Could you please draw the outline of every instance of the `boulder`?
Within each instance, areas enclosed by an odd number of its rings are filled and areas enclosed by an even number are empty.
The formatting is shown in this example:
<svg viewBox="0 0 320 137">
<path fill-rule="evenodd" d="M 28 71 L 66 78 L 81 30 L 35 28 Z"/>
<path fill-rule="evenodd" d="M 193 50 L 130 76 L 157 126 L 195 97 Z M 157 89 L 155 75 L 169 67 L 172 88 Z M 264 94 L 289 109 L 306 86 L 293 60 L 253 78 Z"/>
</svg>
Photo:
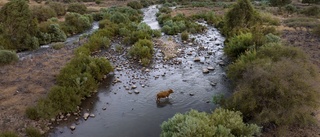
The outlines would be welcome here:
<svg viewBox="0 0 320 137">
<path fill-rule="evenodd" d="M 88 113 L 84 113 L 83 116 L 84 119 L 87 120 L 90 114 Z"/>
<path fill-rule="evenodd" d="M 194 62 L 199 62 L 201 60 L 200 57 L 195 57 L 194 60 Z"/>
<path fill-rule="evenodd" d="M 71 126 L 70 127 L 71 130 L 75 130 L 77 128 L 73 125 Z"/>
<path fill-rule="evenodd" d="M 206 68 L 205 68 L 201 71 L 204 73 L 209 73 L 209 70 Z"/>
</svg>

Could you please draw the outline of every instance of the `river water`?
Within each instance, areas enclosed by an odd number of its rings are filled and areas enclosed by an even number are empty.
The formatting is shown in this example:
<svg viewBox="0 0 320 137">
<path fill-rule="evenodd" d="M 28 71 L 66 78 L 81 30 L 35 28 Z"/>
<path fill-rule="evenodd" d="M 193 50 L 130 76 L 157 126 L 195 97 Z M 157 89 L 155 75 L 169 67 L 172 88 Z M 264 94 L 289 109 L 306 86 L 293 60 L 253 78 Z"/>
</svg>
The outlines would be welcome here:
<svg viewBox="0 0 320 137">
<path fill-rule="evenodd" d="M 225 58 L 222 50 L 224 39 L 216 29 L 208 25 L 208 29 L 205 33 L 190 36 L 195 39 L 192 45 L 187 42 L 185 44 L 179 40 L 178 36 L 174 36 L 174 40 L 179 44 L 178 49 L 182 54 L 170 61 L 163 61 L 160 49 L 155 48 L 156 54 L 152 65 L 147 68 L 151 71 L 146 71 L 140 67 L 131 67 L 135 64 L 126 59 L 125 53 L 110 57 L 106 54 L 107 57 L 112 58 L 113 65 L 118 67 L 120 71 L 115 71 L 113 75 L 104 80 L 99 89 L 97 94 L 86 100 L 81 107 L 83 108 L 82 114 L 86 112 L 96 115 L 86 120 L 82 118 L 61 123 L 48 135 L 52 137 L 158 137 L 161 132 L 160 126 L 162 122 L 167 120 L 177 113 L 185 113 L 191 109 L 195 109 L 199 111 L 210 112 L 216 107 L 212 102 L 212 96 L 219 94 L 230 95 L 230 86 L 225 74 L 224 67 Z M 154 18 L 157 11 L 155 6 L 143 10 L 146 15 L 143 21 L 152 26 L 157 26 L 156 20 L 149 19 Z M 160 91 L 169 89 L 170 87 L 175 92 L 167 99 L 161 99 L 161 103 L 156 103 L 156 94 Z M 209 66 L 215 69 L 203 74 L 203 69 Z M 73 125 L 77 127 L 73 131 L 68 128 Z M 196 57 L 200 58 L 200 62 L 193 62 Z M 174 63 L 173 60 L 179 60 L 181 64 Z M 130 89 L 134 84 L 138 88 Z M 139 94 L 135 94 L 134 91 L 139 91 Z M 151 27 L 154 29 L 160 29 L 157 27 Z M 163 35 L 163 40 L 167 37 Z"/>
</svg>

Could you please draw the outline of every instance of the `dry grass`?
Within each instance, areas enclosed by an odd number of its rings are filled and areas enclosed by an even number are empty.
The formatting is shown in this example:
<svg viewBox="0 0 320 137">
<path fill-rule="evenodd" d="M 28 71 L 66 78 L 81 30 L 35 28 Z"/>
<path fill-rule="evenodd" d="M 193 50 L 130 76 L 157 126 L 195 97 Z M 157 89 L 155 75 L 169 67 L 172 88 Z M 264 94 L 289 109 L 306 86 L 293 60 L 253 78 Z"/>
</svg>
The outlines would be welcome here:
<svg viewBox="0 0 320 137">
<path fill-rule="evenodd" d="M 25 124 L 31 121 L 25 117 L 25 111 L 28 106 L 33 106 L 38 99 L 45 96 L 48 92 L 50 88 L 54 85 L 55 81 L 55 77 L 59 72 L 61 68 L 71 59 L 72 55 L 72 50 L 60 49 L 62 50 L 53 50 L 47 51 L 38 55 L 33 56 L 20 61 L 15 64 L 1 67 L 0 70 L 1 75 L 0 80 L 0 88 L 1 86 L 0 95 L 0 99 L 1 103 L 0 108 L 1 109 L 0 114 L 0 129 L 7 130 L 20 131 L 19 129 L 23 128 Z"/>
</svg>

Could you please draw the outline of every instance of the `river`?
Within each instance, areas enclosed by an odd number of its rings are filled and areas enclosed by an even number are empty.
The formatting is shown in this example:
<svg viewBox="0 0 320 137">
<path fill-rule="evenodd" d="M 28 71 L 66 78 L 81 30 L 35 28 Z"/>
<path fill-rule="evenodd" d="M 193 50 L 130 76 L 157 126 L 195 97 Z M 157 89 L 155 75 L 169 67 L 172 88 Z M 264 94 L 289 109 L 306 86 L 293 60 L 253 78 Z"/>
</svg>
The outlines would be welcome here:
<svg viewBox="0 0 320 137">
<path fill-rule="evenodd" d="M 217 107 L 212 102 L 212 96 L 219 94 L 230 95 L 230 86 L 225 74 L 224 67 L 225 57 L 223 53 L 223 46 L 224 38 L 215 27 L 207 26 L 208 30 L 202 34 L 190 35 L 195 39 L 194 44 L 184 43 L 179 40 L 178 36 L 174 36 L 174 40 L 179 44 L 178 51 L 183 51 L 181 55 L 172 60 L 179 60 L 182 64 L 177 64 L 163 61 L 160 50 L 156 48 L 155 51 L 158 56 L 154 58 L 153 64 L 149 68 L 149 72 L 139 67 L 132 67 L 132 64 L 126 60 L 124 53 L 114 57 L 113 65 L 120 69 L 101 83 L 98 93 L 83 102 L 82 106 L 83 110 L 82 114 L 86 112 L 96 115 L 86 120 L 82 118 L 61 123 L 53 129 L 49 136 L 54 137 L 158 137 L 161 132 L 160 126 L 162 122 L 167 120 L 177 113 L 184 113 L 192 109 L 206 112 L 210 112 Z M 156 6 L 152 6 L 142 11 L 146 14 L 144 21 L 154 29 L 160 28 L 155 19 L 155 14 L 157 10 Z M 175 91 L 168 99 L 162 99 L 160 103 L 156 103 L 156 94 L 160 91 L 169 89 L 170 88 Z M 202 73 L 203 69 L 209 66 L 215 69 L 208 72 L 210 73 Z M 68 128 L 73 125 L 77 128 L 73 131 Z M 193 61 L 197 57 L 201 58 L 199 62 Z M 138 87 L 135 89 L 130 89 L 134 85 Z M 138 90 L 139 94 L 133 92 Z M 116 79 L 117 83 L 113 83 Z M 163 36 L 164 39 L 168 36 Z"/>
</svg>

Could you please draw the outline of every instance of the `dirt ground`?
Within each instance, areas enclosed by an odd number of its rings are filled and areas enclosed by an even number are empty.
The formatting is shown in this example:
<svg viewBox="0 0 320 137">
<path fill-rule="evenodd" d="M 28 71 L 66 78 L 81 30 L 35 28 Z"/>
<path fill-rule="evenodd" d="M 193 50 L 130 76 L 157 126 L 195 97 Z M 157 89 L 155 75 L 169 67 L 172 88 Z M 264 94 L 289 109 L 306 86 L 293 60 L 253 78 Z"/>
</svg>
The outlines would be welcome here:
<svg viewBox="0 0 320 137">
<path fill-rule="evenodd" d="M 49 90 L 55 83 L 55 77 L 59 72 L 62 67 L 71 59 L 72 55 L 72 50 L 68 50 L 65 48 L 58 50 L 49 49 L 40 54 L 25 58 L 21 60 L 14 64 L 9 65 L 0 67 L 0 75 L 1 73 L 0 82 L 0 103 L 1 101 L 0 110 L 0 127 L 1 131 L 9 130 L 12 131 L 17 131 L 20 133 L 24 132 L 24 130 L 27 126 L 31 126 L 41 128 L 45 131 L 47 129 L 43 129 L 43 125 L 34 121 L 27 119 L 25 115 L 25 111 L 28 106 L 34 106 L 37 100 L 43 97 L 45 97 Z"/>
</svg>

